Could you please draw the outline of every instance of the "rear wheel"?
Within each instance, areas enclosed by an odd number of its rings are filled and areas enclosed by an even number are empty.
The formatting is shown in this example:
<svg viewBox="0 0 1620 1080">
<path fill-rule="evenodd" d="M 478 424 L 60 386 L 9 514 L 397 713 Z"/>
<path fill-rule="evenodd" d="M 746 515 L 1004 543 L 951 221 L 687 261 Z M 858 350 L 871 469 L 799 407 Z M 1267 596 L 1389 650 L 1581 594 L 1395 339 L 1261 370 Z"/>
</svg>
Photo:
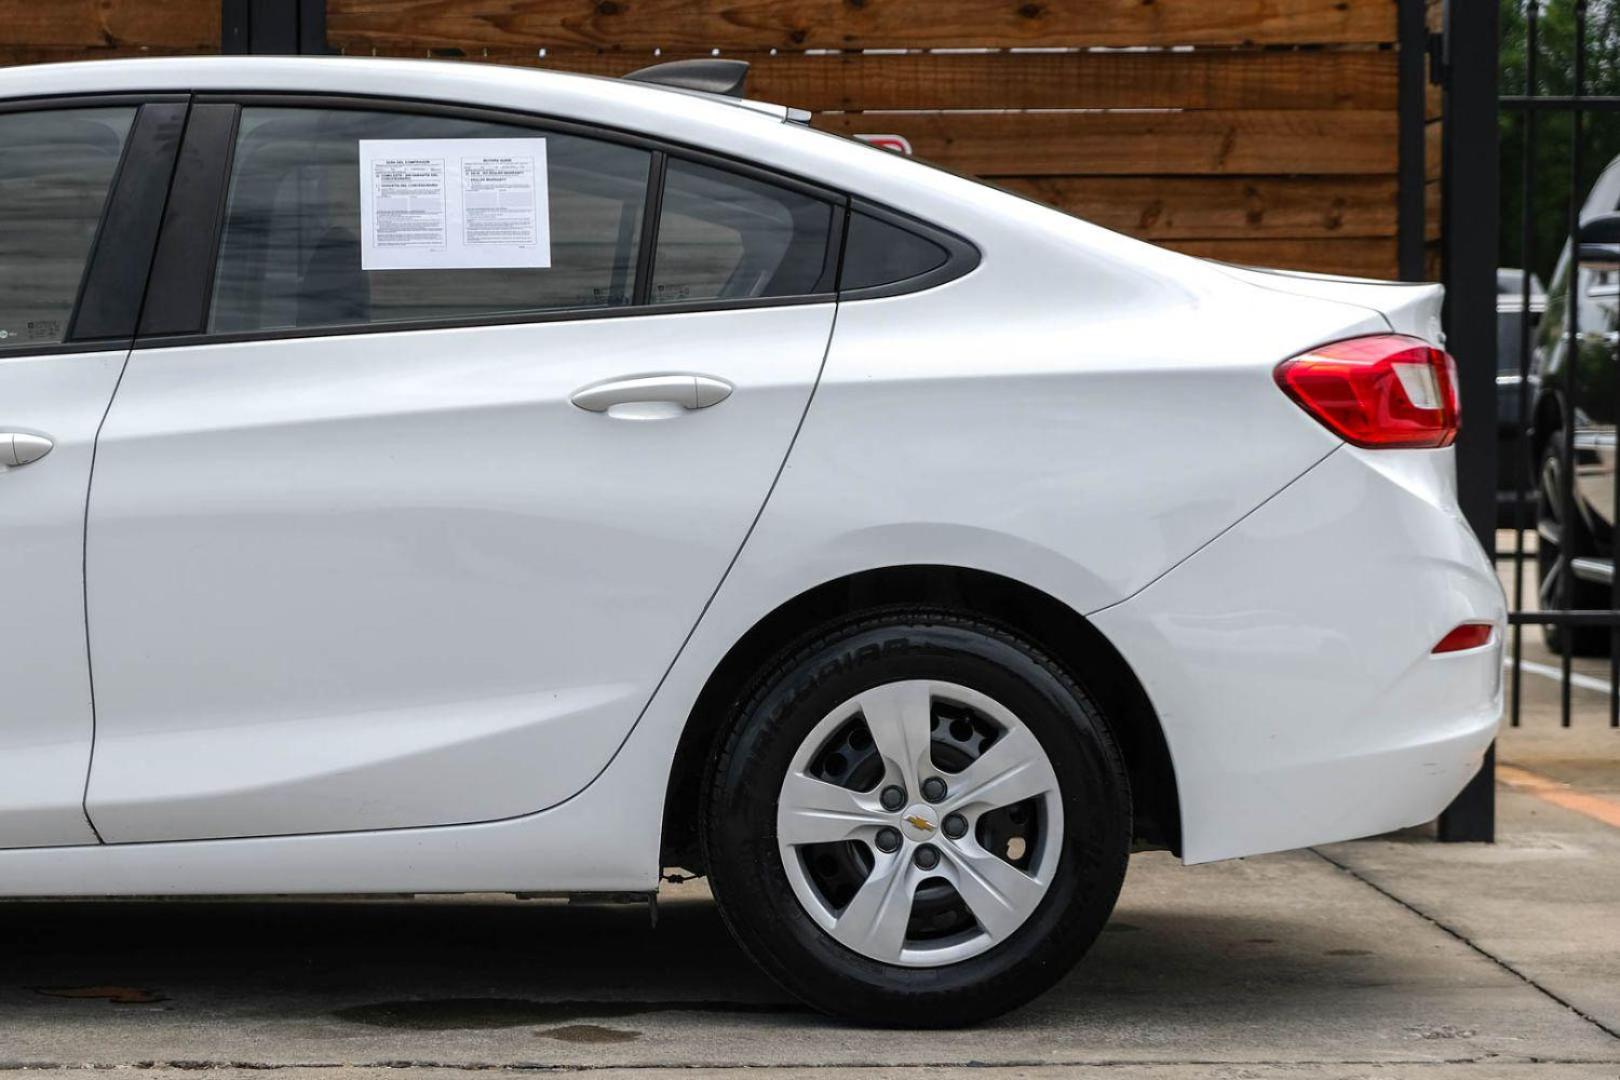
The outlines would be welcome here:
<svg viewBox="0 0 1620 1080">
<path fill-rule="evenodd" d="M 1593 554 L 1594 547 L 1588 531 L 1577 513 L 1566 523 L 1562 501 L 1564 433 L 1558 430 L 1549 437 L 1540 457 L 1536 491 L 1538 596 L 1541 609 L 1548 612 L 1565 608 L 1565 580 L 1571 575 L 1570 560 Z M 1610 633 L 1602 627 L 1560 627 L 1548 625 L 1543 631 L 1546 644 L 1554 653 L 1581 656 L 1607 655 Z M 1581 610 L 1608 609 L 1610 599 L 1609 590 L 1601 584 L 1570 578 L 1573 609 Z"/>
<path fill-rule="evenodd" d="M 897 611 L 832 628 L 794 650 L 765 677 L 740 711 L 710 778 L 702 836 L 716 900 L 739 942 L 779 983 L 818 1008 L 868 1023 L 930 1027 L 972 1023 L 1023 1004 L 1062 977 L 1100 932 L 1117 896 L 1130 847 L 1130 796 L 1123 764 L 1102 716 L 1073 679 L 1032 645 L 997 627 L 944 612 Z"/>
</svg>

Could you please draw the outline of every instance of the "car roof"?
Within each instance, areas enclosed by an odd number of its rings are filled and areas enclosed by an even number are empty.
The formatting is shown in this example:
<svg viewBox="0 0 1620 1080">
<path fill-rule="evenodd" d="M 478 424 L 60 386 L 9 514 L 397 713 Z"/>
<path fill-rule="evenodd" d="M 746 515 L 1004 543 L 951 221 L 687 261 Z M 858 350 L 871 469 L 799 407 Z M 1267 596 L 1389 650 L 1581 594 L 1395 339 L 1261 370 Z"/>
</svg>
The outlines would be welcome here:
<svg viewBox="0 0 1620 1080">
<path fill-rule="evenodd" d="M 375 98 L 508 110 L 664 140 L 787 171 L 824 183 L 858 178 L 868 172 L 890 176 L 891 183 L 878 185 L 892 191 L 895 174 L 923 172 L 883 151 L 871 152 L 853 140 L 813 134 L 801 123 L 789 122 L 790 110 L 782 106 L 635 81 L 478 62 L 360 57 L 205 56 L 99 60 L 0 69 L 0 102 L 97 94 L 219 93 Z"/>
<path fill-rule="evenodd" d="M 765 120 L 783 121 L 789 112 L 783 106 L 619 79 L 477 62 L 334 56 L 202 56 L 100 60 L 0 68 L 0 99 L 51 97 L 91 93 L 254 92 L 371 96 L 471 104 L 585 119 L 618 127 L 664 131 L 674 122 L 709 119 L 730 125 L 753 113 Z"/>
<path fill-rule="evenodd" d="M 359 57 L 204 56 L 99 60 L 0 69 L 0 102 L 90 94 L 205 93 L 253 93 L 393 99 L 510 110 L 653 137 L 765 165 L 826 183 L 859 183 L 864 174 L 873 178 L 878 199 L 907 191 L 931 173 L 884 151 L 874 151 L 852 140 L 814 133 L 790 121 L 784 107 L 634 81 L 477 62 Z"/>
</svg>

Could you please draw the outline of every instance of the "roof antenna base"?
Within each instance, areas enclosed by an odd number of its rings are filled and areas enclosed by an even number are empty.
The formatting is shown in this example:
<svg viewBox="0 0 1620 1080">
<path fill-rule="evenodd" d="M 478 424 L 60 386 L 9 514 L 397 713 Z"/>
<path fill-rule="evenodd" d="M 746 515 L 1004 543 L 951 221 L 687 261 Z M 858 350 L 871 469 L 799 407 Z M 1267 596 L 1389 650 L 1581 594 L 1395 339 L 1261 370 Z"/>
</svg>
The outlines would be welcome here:
<svg viewBox="0 0 1620 1080">
<path fill-rule="evenodd" d="M 735 98 L 742 98 L 749 67 L 749 61 L 725 58 L 698 58 L 665 62 L 636 70 L 624 76 L 626 80 Z"/>
</svg>

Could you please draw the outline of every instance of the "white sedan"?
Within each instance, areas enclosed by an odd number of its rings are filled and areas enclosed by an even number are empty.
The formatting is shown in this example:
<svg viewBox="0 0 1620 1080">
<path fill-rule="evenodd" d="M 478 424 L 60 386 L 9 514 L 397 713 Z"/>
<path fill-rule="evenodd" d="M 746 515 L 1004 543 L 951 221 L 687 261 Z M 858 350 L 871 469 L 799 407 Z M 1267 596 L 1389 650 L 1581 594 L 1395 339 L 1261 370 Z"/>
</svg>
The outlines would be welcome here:
<svg viewBox="0 0 1620 1080">
<path fill-rule="evenodd" d="M 1157 249 L 890 152 L 809 130 L 795 110 L 695 91 L 712 73 L 701 65 L 619 82 L 471 64 L 229 57 L 21 67 L 0 72 L 0 579 L 7 630 L 0 670 L 0 895 L 520 892 L 651 896 L 669 867 L 705 874 L 741 947 L 806 1002 L 868 1023 L 970 1023 L 1031 999 L 1070 969 L 1109 918 L 1132 849 L 1167 848 L 1191 864 L 1371 834 L 1431 819 L 1475 771 L 1500 718 L 1503 594 L 1454 500 L 1455 370 L 1439 344 L 1439 289 L 1240 270 Z"/>
</svg>

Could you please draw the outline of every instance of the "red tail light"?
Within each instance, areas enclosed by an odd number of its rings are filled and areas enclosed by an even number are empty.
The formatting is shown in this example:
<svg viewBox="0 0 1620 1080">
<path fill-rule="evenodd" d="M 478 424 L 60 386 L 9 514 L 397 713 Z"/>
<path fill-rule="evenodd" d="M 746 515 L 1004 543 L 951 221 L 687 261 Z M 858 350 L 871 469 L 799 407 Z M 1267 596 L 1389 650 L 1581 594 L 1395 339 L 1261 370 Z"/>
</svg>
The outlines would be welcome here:
<svg viewBox="0 0 1620 1080">
<path fill-rule="evenodd" d="M 1432 653 L 1439 654 L 1462 651 L 1483 647 L 1491 641 L 1494 631 L 1494 625 L 1487 623 L 1465 623 L 1458 626 L 1444 636 L 1432 649 Z"/>
<path fill-rule="evenodd" d="M 1274 373 L 1279 386 L 1315 419 L 1348 442 L 1366 448 L 1431 448 L 1448 446 L 1455 440 L 1459 425 L 1456 366 L 1451 356 L 1419 339 L 1400 335 L 1379 335 L 1340 341 L 1283 362 Z"/>
</svg>

